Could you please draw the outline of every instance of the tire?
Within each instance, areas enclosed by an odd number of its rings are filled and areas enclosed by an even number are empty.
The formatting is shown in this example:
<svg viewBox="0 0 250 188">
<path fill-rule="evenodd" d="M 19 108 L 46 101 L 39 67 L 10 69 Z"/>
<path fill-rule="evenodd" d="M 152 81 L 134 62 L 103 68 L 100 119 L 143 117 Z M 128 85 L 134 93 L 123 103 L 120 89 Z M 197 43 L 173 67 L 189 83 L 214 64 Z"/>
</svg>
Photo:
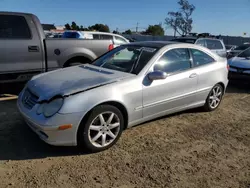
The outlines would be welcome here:
<svg viewBox="0 0 250 188">
<path fill-rule="evenodd" d="M 205 111 L 209 111 L 208 112 L 216 110 L 220 105 L 224 94 L 224 90 L 222 86 L 223 85 L 217 84 L 211 89 L 211 91 L 209 93 L 208 98 L 207 96 L 206 102 L 204 106 Z"/>
<path fill-rule="evenodd" d="M 99 152 L 107 149 L 114 145 L 117 142 L 121 135 L 124 128 L 124 119 L 123 115 L 119 109 L 114 106 L 110 105 L 102 105 L 95 107 L 90 113 L 88 117 L 85 121 L 81 122 L 77 135 L 77 144 L 80 149 L 86 149 L 91 152 Z M 108 121 L 111 120 L 110 122 Z"/>
</svg>

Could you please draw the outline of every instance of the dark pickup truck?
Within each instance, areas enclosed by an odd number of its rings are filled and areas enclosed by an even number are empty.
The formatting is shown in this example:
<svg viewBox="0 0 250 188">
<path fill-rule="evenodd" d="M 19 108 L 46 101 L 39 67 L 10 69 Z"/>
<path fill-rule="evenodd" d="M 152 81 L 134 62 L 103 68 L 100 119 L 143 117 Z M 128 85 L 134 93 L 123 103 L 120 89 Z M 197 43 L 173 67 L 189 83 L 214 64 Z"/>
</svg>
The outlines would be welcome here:
<svg viewBox="0 0 250 188">
<path fill-rule="evenodd" d="M 53 39 L 46 38 L 41 24 L 39 20 L 35 15 L 27 13 L 0 12 L 0 84 L 26 81 L 36 74 L 70 66 L 80 63 L 89 63 L 109 50 L 113 48 L 113 40 L 77 39 Z M 0 86 L 0 94 L 4 92 L 4 88 Z"/>
</svg>

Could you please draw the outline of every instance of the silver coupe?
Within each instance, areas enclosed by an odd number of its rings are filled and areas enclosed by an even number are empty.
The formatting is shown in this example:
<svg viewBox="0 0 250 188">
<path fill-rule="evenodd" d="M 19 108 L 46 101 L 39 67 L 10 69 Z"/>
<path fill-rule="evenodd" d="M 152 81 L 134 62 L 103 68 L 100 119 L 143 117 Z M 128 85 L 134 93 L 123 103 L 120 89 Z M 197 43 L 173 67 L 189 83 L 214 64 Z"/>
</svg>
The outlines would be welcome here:
<svg viewBox="0 0 250 188">
<path fill-rule="evenodd" d="M 28 124 L 39 136 L 43 140 L 50 145 L 77 146 L 96 152 L 104 150 L 115 144 L 125 129 L 165 115 L 189 109 L 203 106 L 208 111 L 214 111 L 220 104 L 228 83 L 228 69 L 227 60 L 217 55 L 206 48 L 192 44 L 179 44 L 172 42 L 136 42 L 118 47 L 96 59 L 92 64 L 84 64 L 41 74 L 34 77 L 28 82 L 20 94 L 17 102 L 19 110 Z"/>
</svg>

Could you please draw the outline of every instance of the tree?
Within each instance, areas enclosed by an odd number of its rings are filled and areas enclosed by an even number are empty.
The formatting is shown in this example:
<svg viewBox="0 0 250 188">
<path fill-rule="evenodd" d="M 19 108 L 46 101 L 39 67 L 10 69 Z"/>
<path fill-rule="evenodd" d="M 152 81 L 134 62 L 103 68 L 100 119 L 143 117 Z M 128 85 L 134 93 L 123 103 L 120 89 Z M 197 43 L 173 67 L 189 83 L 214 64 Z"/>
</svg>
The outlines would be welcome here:
<svg viewBox="0 0 250 188">
<path fill-rule="evenodd" d="M 191 16 L 195 9 L 195 7 L 194 5 L 189 3 L 188 0 L 179 0 L 178 4 L 180 5 L 180 10 L 176 12 L 168 12 L 168 17 L 165 18 L 165 24 L 168 26 L 172 27 L 174 30 L 174 36 L 176 36 L 176 32 L 180 35 L 185 35 L 191 32 L 192 30 L 192 26 L 193 20 L 191 17 Z"/>
<path fill-rule="evenodd" d="M 119 34 L 119 32 L 115 30 L 114 29 L 112 33 L 117 34 Z"/>
<path fill-rule="evenodd" d="M 71 29 L 74 30 L 80 29 L 79 28 L 79 26 L 73 21 L 71 25 Z"/>
<path fill-rule="evenodd" d="M 127 30 L 122 34 L 126 34 L 131 35 L 132 33 L 133 32 L 129 29 Z"/>
<path fill-rule="evenodd" d="M 65 29 L 67 30 L 71 30 L 71 28 L 69 24 L 67 24 L 69 23 L 65 24 Z"/>
<path fill-rule="evenodd" d="M 90 25 L 89 30 L 94 30 L 102 32 L 110 32 L 110 30 L 108 26 L 109 25 L 100 24 L 96 24 L 91 26 Z"/>
<path fill-rule="evenodd" d="M 163 36 L 164 34 L 164 29 L 159 25 L 149 25 L 146 31 L 145 30 L 145 34 L 147 34 L 155 36 Z"/>
</svg>

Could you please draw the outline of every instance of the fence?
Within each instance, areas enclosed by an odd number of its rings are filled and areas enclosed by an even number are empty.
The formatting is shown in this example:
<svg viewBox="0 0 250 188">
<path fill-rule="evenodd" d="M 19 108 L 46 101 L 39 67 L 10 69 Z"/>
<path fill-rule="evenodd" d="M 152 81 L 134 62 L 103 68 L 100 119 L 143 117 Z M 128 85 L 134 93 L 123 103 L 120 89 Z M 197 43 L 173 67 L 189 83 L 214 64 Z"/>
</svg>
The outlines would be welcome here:
<svg viewBox="0 0 250 188">
<path fill-rule="evenodd" d="M 133 38 L 138 41 L 168 41 L 174 38 L 174 36 L 158 36 L 142 35 L 135 34 L 129 35 L 124 35 L 126 34 L 122 35 L 125 37 L 129 37 Z M 248 37 L 242 37 L 226 36 L 221 36 L 222 40 L 224 41 L 225 45 L 240 45 L 247 42 L 250 42 L 250 38 Z"/>
</svg>

